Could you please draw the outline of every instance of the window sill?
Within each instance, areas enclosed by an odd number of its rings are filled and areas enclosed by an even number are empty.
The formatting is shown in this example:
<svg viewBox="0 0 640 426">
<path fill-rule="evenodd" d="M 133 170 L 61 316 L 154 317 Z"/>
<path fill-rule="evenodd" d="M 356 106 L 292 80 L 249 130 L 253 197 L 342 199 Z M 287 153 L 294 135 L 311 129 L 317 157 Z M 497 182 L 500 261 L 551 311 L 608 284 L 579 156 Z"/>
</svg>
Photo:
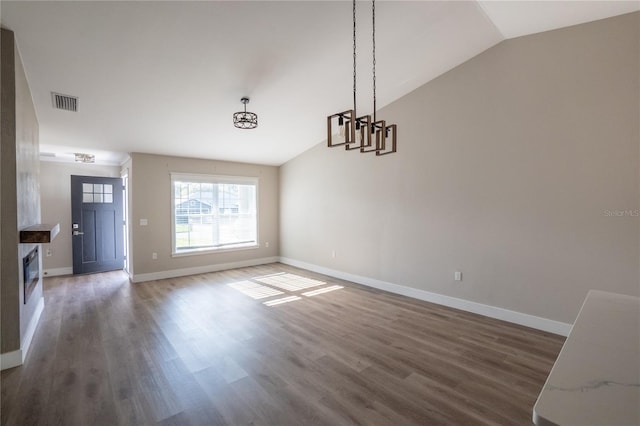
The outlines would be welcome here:
<svg viewBox="0 0 640 426">
<path fill-rule="evenodd" d="M 251 250 L 260 248 L 260 244 L 248 244 L 246 245 L 242 245 L 220 248 L 208 248 L 192 249 L 177 251 L 172 252 L 171 257 L 180 257 L 211 254 L 247 250 Z"/>
</svg>

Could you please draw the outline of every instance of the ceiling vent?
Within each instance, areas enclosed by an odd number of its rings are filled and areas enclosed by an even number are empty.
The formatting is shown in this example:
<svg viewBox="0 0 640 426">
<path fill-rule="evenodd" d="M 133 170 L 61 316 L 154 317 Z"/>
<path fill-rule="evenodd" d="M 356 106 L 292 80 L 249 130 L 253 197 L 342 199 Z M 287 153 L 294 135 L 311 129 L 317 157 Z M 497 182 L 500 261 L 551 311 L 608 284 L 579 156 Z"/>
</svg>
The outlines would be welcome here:
<svg viewBox="0 0 640 426">
<path fill-rule="evenodd" d="M 78 108 L 78 97 L 70 96 L 52 92 L 53 103 L 53 107 L 57 109 L 65 110 L 75 112 L 77 112 Z"/>
</svg>

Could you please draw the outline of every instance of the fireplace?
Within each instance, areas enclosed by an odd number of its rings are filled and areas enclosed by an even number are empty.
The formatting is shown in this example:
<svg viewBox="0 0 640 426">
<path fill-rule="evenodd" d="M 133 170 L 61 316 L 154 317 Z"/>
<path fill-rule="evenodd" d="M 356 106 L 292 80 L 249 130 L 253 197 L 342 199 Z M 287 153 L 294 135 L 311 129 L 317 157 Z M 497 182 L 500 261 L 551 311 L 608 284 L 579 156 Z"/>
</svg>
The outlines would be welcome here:
<svg viewBox="0 0 640 426">
<path fill-rule="evenodd" d="M 36 287 L 40 277 L 40 273 L 39 256 L 38 248 L 36 246 L 29 254 L 23 258 L 24 286 L 24 303 L 26 304 L 29 297 L 33 291 Z"/>
</svg>

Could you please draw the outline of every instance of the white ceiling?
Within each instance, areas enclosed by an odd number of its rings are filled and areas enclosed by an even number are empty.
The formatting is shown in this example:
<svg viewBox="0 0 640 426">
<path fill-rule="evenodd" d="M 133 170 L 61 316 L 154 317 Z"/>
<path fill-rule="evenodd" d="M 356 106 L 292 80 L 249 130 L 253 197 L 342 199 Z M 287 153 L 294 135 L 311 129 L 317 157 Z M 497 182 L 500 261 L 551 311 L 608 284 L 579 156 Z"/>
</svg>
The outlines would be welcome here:
<svg viewBox="0 0 640 426">
<path fill-rule="evenodd" d="M 352 91 L 351 1 L 289 1 L 121 2 L 1 1 L 1 25 L 14 31 L 33 95 L 40 125 L 41 151 L 65 160 L 74 152 L 95 153 L 99 163 L 119 163 L 130 152 L 142 152 L 280 165 L 326 138 L 326 115 L 351 107 Z M 377 1 L 376 8 L 378 106 L 386 105 L 503 40 L 510 38 L 640 10 L 640 1 Z M 370 2 L 358 1 L 358 110 L 363 113 L 371 110 Z M 249 110 L 259 114 L 259 127 L 253 131 L 233 128 L 232 113 L 242 109 L 241 96 L 250 96 Z M 80 97 L 78 113 L 52 109 L 51 91 Z"/>
</svg>

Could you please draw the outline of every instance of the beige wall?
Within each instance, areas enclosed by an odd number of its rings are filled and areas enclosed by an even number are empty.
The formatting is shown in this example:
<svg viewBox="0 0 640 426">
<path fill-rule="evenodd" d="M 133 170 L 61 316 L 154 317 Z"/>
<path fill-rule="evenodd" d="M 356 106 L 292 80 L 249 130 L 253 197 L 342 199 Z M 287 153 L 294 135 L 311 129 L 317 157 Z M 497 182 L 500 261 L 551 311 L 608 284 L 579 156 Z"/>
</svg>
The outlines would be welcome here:
<svg viewBox="0 0 640 426">
<path fill-rule="evenodd" d="M 639 13 L 582 25 L 505 41 L 384 108 L 378 116 L 399 125 L 399 153 L 378 158 L 320 144 L 280 168 L 281 256 L 331 269 L 554 320 L 572 323 L 588 290 L 593 288 L 638 296 L 639 222 L 638 216 L 607 216 L 606 211 L 639 209 Z M 453 281 L 454 270 L 463 272 L 463 282 Z"/>
<path fill-rule="evenodd" d="M 132 269 L 136 275 L 205 267 L 230 263 L 247 261 L 277 256 L 279 252 L 278 235 L 278 211 L 279 207 L 278 190 L 278 167 L 239 163 L 163 156 L 137 153 L 132 153 L 130 169 L 131 207 L 131 221 Z M 258 201 L 259 226 L 259 248 L 179 257 L 171 257 L 171 199 L 170 172 L 259 177 Z M 148 226 L 139 226 L 140 219 L 148 219 Z M 152 252 L 158 253 L 158 260 L 152 260 Z"/>
<path fill-rule="evenodd" d="M 19 244 L 18 230 L 40 223 L 39 156 L 39 131 L 37 118 L 30 90 L 12 32 L 2 29 L 2 36 L 2 214 L 2 279 L 1 283 L 2 295 L 2 353 L 23 349 L 28 327 L 42 298 L 42 278 L 25 304 L 23 284 L 22 258 L 39 245 L 33 244 Z"/>
<path fill-rule="evenodd" d="M 44 223 L 60 223 L 60 232 L 53 242 L 43 246 L 43 267 L 45 274 L 52 273 L 57 274 L 71 271 L 73 264 L 72 254 L 71 217 L 71 190 L 70 185 L 71 175 L 87 176 L 120 177 L 120 167 L 91 164 L 67 163 L 42 161 L 40 164 L 41 184 L 42 219 Z M 47 257 L 46 252 L 49 248 L 51 256 Z"/>
<path fill-rule="evenodd" d="M 2 40 L 3 35 L 0 29 L 0 204 L 3 205 L 3 191 L 4 173 L 1 171 L 4 170 L 3 156 L 4 146 L 2 142 L 6 139 L 5 128 L 6 123 L 5 120 L 4 112 L 6 108 L 6 103 L 5 98 L 1 96 L 4 91 L 5 81 L 4 63 L 6 59 L 2 54 L 3 46 Z M 4 259 L 2 249 L 3 244 L 1 243 L 4 226 L 2 221 L 4 208 L 0 205 L 0 355 L 3 351 L 2 342 L 2 313 L 1 315 L 2 308 L 1 304 L 2 296 L 2 283 L 4 279 L 2 264 L 4 264 Z"/>
</svg>

